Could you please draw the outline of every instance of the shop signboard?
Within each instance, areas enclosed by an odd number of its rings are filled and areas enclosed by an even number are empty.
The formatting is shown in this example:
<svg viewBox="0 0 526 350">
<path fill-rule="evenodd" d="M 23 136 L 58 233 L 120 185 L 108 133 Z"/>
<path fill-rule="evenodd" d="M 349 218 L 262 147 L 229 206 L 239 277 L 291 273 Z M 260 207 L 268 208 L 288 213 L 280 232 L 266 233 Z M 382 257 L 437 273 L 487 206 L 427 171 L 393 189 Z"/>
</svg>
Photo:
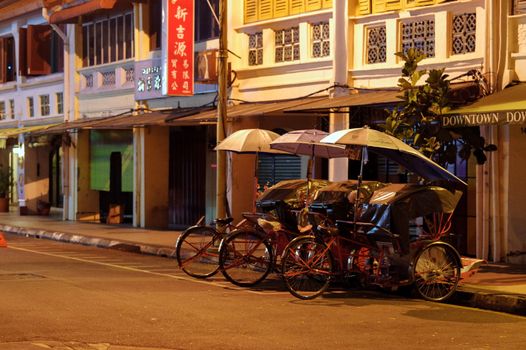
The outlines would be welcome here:
<svg viewBox="0 0 526 350">
<path fill-rule="evenodd" d="M 159 98 L 163 97 L 162 90 L 163 86 L 162 61 L 160 57 L 152 59 L 140 61 L 136 61 L 134 69 L 135 75 L 135 100 L 145 100 Z"/>
<path fill-rule="evenodd" d="M 171 96 L 189 96 L 193 95 L 194 89 L 194 0 L 167 0 L 163 2 L 163 70 L 166 83 L 163 87 L 163 94 Z"/>
</svg>

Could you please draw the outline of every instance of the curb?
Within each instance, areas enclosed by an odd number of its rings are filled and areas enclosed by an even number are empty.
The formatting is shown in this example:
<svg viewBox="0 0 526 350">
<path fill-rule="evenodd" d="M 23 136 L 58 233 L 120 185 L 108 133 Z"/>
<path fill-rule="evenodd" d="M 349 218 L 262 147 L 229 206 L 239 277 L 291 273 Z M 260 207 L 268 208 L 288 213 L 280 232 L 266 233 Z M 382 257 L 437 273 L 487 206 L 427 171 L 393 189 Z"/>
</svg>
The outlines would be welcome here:
<svg viewBox="0 0 526 350">
<path fill-rule="evenodd" d="M 448 303 L 458 305 L 488 310 L 513 314 L 522 316 L 526 316 L 526 296 L 517 294 L 501 294 L 503 293 L 484 290 L 466 286 L 465 287 L 459 286 L 459 288 Z"/>
<path fill-rule="evenodd" d="M 18 227 L 0 224 L 0 231 L 5 231 L 3 232 L 34 238 L 41 238 L 70 243 L 120 250 L 128 252 L 152 255 L 171 258 L 175 258 L 175 248 L 135 243 L 131 242 L 107 239 L 107 238 L 88 237 L 80 235 L 60 232 L 53 232 L 37 229 Z"/>
</svg>

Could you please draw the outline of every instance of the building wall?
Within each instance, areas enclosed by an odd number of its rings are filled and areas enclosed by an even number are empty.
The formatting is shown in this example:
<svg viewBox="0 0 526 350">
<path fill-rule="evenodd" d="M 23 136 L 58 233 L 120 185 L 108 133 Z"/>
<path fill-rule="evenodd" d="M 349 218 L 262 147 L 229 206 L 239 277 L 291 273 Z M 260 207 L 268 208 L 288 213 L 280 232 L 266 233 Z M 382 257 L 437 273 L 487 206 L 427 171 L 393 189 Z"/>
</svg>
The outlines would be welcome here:
<svg viewBox="0 0 526 350">
<path fill-rule="evenodd" d="M 445 68 L 451 78 L 466 72 L 471 69 L 488 69 L 484 63 L 484 58 L 486 46 L 485 17 L 484 1 L 476 0 L 474 1 L 454 1 L 431 6 L 405 9 L 405 11 L 394 11 L 351 18 L 352 54 L 350 61 L 350 78 L 352 86 L 360 88 L 376 88 L 396 86 L 400 74 L 401 60 L 394 55 L 401 50 L 401 23 L 407 21 L 434 20 L 435 56 L 423 60 L 419 66 L 429 68 Z M 476 36 L 475 51 L 462 54 L 453 54 L 451 49 L 452 41 L 452 19 L 454 15 L 461 15 L 467 13 L 476 13 Z M 367 57 L 368 41 L 368 29 L 384 25 L 387 33 L 385 42 L 386 56 L 385 62 L 368 63 Z"/>
<path fill-rule="evenodd" d="M 526 235 L 524 213 L 524 198 L 526 198 L 526 187 L 523 182 L 526 177 L 526 164 L 524 164 L 524 150 L 526 150 L 526 134 L 524 128 L 514 125 L 508 127 L 509 129 L 509 187 L 511 190 L 508 197 L 508 235 L 506 244 L 508 256 L 507 261 L 511 263 L 515 263 L 526 264 Z"/>
<path fill-rule="evenodd" d="M 73 191 L 77 190 L 77 206 L 76 219 L 83 221 L 100 221 L 99 202 L 99 192 L 90 189 L 90 145 L 89 130 L 85 131 L 79 131 L 78 134 L 77 144 L 75 144 L 77 161 L 77 174 L 78 178 L 77 185 L 77 189 L 72 189 Z"/>
<path fill-rule="evenodd" d="M 144 165 L 146 170 L 144 182 L 144 191 L 146 208 L 145 209 L 145 227 L 168 228 L 168 200 L 169 166 L 169 127 L 150 127 L 145 130 L 144 143 Z"/>
<path fill-rule="evenodd" d="M 37 204 L 39 200 L 47 202 L 50 200 L 48 195 L 49 191 L 49 155 L 51 150 L 51 146 L 26 147 L 25 148 L 25 200 L 26 206 L 30 213 L 37 213 Z"/>
</svg>

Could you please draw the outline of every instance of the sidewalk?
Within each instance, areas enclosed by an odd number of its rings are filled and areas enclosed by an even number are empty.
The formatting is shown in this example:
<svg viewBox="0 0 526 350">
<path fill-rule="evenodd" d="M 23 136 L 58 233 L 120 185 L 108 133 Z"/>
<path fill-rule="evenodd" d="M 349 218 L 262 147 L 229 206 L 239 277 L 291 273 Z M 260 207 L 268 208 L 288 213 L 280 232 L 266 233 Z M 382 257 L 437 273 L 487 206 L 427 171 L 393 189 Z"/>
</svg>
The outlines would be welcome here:
<svg viewBox="0 0 526 350">
<path fill-rule="evenodd" d="M 21 216 L 16 212 L 0 213 L 0 232 L 14 233 L 30 237 L 45 238 L 67 242 L 107 248 L 122 249 L 133 252 L 170 257 L 174 257 L 175 251 L 174 246 L 181 231 L 157 230 L 142 229 L 123 225 L 108 225 L 93 223 L 62 221 L 60 215 L 53 215 L 48 217 L 38 216 Z M 454 304 L 510 313 L 526 316 L 526 265 L 484 264 L 474 276 L 462 281 L 457 292 L 450 302 Z"/>
</svg>

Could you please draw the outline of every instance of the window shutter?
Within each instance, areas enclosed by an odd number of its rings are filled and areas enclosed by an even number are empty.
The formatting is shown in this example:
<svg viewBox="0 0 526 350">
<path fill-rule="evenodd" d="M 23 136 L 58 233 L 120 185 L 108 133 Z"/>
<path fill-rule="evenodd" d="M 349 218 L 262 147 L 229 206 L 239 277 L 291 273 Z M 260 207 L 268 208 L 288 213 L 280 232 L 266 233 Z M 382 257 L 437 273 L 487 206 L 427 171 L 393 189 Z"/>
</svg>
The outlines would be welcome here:
<svg viewBox="0 0 526 350">
<path fill-rule="evenodd" d="M 258 19 L 260 20 L 271 19 L 273 15 L 273 0 L 260 0 L 259 2 L 258 15 Z"/>
<path fill-rule="evenodd" d="M 244 3 L 244 22 L 247 23 L 254 22 L 258 20 L 257 13 L 257 0 L 245 0 Z"/>
<path fill-rule="evenodd" d="M 275 18 L 280 17 L 284 17 L 289 15 L 289 0 L 274 0 L 274 16 Z"/>
<path fill-rule="evenodd" d="M 6 48 L 7 40 L 6 38 L 0 38 L 0 83 L 5 83 L 7 80 L 7 73 L 6 75 L 7 69 L 7 46 Z"/>
<path fill-rule="evenodd" d="M 322 0 L 322 7 L 325 8 L 332 8 L 332 5 L 333 1 L 331 0 Z"/>
<path fill-rule="evenodd" d="M 50 26 L 44 25 L 37 25 L 33 26 L 28 26 L 27 31 L 27 75 L 46 75 L 51 73 L 50 57 L 51 55 L 51 38 L 52 30 Z"/>
<path fill-rule="evenodd" d="M 291 0 L 290 3 L 290 13 L 291 15 L 294 14 L 304 13 L 305 11 L 305 0 Z"/>
<path fill-rule="evenodd" d="M 306 11 L 313 11 L 321 9 L 321 0 L 306 0 Z"/>
<path fill-rule="evenodd" d="M 514 0 L 514 5 L 513 14 L 517 15 L 518 14 L 522 14 L 526 13 L 526 0 Z"/>
<path fill-rule="evenodd" d="M 26 76 L 27 74 L 27 29 L 25 28 L 20 28 L 19 31 L 19 60 L 18 64 L 19 70 L 18 74 L 21 76 Z"/>
<path fill-rule="evenodd" d="M 403 1 L 399 0 L 387 0 L 386 3 L 385 8 L 386 6 L 386 10 L 397 10 L 401 9 L 402 4 L 400 3 Z"/>
<path fill-rule="evenodd" d="M 372 7 L 373 13 L 385 12 L 386 10 L 386 0 L 372 0 Z"/>
<path fill-rule="evenodd" d="M 371 13 L 371 0 L 359 0 L 358 15 L 366 15 Z"/>
</svg>

